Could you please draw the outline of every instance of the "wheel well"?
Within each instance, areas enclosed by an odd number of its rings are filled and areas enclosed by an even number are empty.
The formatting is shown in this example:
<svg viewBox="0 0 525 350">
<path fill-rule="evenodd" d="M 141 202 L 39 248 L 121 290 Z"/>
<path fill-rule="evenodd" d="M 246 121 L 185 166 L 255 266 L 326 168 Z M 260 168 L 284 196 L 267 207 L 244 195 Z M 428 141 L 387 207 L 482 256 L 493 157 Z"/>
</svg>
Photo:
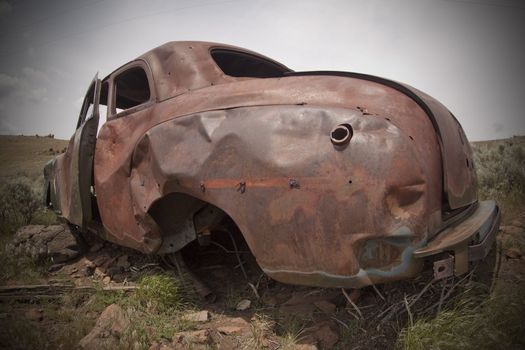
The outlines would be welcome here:
<svg viewBox="0 0 525 350">
<path fill-rule="evenodd" d="M 214 260 L 211 256 L 226 261 L 237 261 L 232 265 L 239 267 L 238 271 L 243 273 L 245 278 L 252 273 L 258 277 L 262 272 L 240 229 L 233 219 L 225 212 L 212 204 L 184 193 L 170 193 L 156 201 L 150 206 L 148 213 L 155 221 L 161 230 L 162 244 L 156 254 L 165 255 L 177 252 L 181 253 L 185 262 L 192 267 L 208 265 Z M 222 258 L 218 258 L 218 253 L 222 254 Z"/>
<path fill-rule="evenodd" d="M 175 192 L 168 194 L 154 202 L 150 207 L 148 213 L 153 219 L 159 227 L 161 232 L 163 241 L 157 253 L 162 254 L 172 253 L 178 251 L 188 244 L 202 235 L 206 235 L 218 227 L 221 223 L 228 215 L 219 208 L 209 203 L 192 196 L 184 193 Z"/>
</svg>

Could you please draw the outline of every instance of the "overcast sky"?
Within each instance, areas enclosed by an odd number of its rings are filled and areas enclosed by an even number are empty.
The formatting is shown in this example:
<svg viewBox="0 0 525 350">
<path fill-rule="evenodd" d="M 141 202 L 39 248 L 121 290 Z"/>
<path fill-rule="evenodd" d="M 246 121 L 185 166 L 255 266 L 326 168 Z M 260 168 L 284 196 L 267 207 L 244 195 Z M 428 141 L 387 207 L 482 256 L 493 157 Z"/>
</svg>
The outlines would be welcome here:
<svg viewBox="0 0 525 350">
<path fill-rule="evenodd" d="M 316 1 L 211 0 L 199 1 L 153 0 L 145 1 L 93 0 L 89 1 L 71 0 L 32 1 L 28 0 L 0 0 L 0 134 L 53 134 L 61 138 L 70 138 L 74 130 L 81 101 L 91 80 L 97 71 L 101 77 L 152 48 L 169 41 L 184 40 L 214 41 L 236 45 L 256 51 L 278 60 L 294 70 L 338 70 L 368 73 L 407 83 L 440 100 L 456 115 L 471 140 L 493 139 L 525 134 L 525 2 L 521 0 L 404 0 Z"/>
</svg>

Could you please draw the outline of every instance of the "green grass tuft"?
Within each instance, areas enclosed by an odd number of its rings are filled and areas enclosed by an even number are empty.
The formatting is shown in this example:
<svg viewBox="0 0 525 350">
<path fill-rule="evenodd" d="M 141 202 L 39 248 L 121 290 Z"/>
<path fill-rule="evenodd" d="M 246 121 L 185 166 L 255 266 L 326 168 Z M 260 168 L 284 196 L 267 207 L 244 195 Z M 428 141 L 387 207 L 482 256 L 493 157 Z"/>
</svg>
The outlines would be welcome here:
<svg viewBox="0 0 525 350">
<path fill-rule="evenodd" d="M 408 350 L 431 349 L 466 349 L 525 348 L 525 324 L 523 320 L 525 313 L 525 287 L 522 283 L 512 290 L 508 290 L 503 293 L 490 296 L 475 290 L 469 290 L 459 299 L 453 308 L 439 312 L 434 319 L 419 319 L 401 331 L 397 344 L 399 348 Z"/>
<path fill-rule="evenodd" d="M 155 309 L 160 311 L 168 309 L 172 309 L 179 310 L 187 305 L 184 298 L 184 289 L 183 285 L 174 275 L 168 274 L 158 274 L 156 275 L 147 275 L 142 277 L 139 282 L 139 288 L 134 296 L 136 300 L 141 306 Z"/>
</svg>

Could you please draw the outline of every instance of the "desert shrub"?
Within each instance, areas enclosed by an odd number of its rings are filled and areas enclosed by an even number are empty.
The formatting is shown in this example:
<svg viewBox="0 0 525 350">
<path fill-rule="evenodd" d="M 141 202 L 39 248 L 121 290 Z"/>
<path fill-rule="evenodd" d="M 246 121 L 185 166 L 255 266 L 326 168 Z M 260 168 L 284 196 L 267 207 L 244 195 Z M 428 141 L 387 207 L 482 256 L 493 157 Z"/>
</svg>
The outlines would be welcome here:
<svg viewBox="0 0 525 350">
<path fill-rule="evenodd" d="M 15 280 L 19 283 L 35 283 L 41 281 L 44 276 L 46 276 L 48 268 L 51 265 L 49 259 L 42 262 L 37 262 L 29 257 L 21 256 L 15 256 L 5 250 L 5 245 L 1 244 L 0 249 L 3 249 L 0 253 L 0 285 L 6 284 L 10 281 Z"/>
<path fill-rule="evenodd" d="M 481 199 L 493 198 L 501 202 L 511 203 L 510 202 L 521 203 L 525 195 L 525 143 L 516 142 L 510 141 L 501 142 L 499 145 L 490 145 L 482 144 L 473 146 L 474 156 L 478 179 L 479 193 Z"/>
<path fill-rule="evenodd" d="M 40 196 L 32 188 L 26 181 L 20 180 L 19 181 L 5 184 L 0 187 L 0 226 L 3 233 L 10 233 L 16 230 L 19 227 L 31 223 L 36 214 L 41 208 Z"/>
</svg>

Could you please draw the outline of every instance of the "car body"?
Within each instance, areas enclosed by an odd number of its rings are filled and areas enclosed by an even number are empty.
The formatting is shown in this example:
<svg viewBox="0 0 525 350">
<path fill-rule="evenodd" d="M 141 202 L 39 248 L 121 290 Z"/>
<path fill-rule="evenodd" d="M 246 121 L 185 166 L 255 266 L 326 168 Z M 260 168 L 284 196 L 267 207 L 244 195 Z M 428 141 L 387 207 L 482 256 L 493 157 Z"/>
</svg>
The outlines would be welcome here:
<svg viewBox="0 0 525 350">
<path fill-rule="evenodd" d="M 264 273 L 281 282 L 316 286 L 353 288 L 414 277 L 422 270 L 425 261 L 433 262 L 436 278 L 467 272 L 470 262 L 486 257 L 499 225 L 500 213 L 495 201 L 478 202 L 476 176 L 469 142 L 456 118 L 437 100 L 409 86 L 370 75 L 341 72 L 296 72 L 266 57 L 238 47 L 206 42 L 171 42 L 154 49 L 114 71 L 102 81 L 95 77 L 86 96 L 76 128 L 65 153 L 52 160 L 45 168 L 46 202 L 60 217 L 84 231 L 91 231 L 114 243 L 152 254 L 173 254 L 202 235 L 209 234 L 225 216 L 235 222 Z M 108 119 L 102 124 L 101 106 Z"/>
</svg>

